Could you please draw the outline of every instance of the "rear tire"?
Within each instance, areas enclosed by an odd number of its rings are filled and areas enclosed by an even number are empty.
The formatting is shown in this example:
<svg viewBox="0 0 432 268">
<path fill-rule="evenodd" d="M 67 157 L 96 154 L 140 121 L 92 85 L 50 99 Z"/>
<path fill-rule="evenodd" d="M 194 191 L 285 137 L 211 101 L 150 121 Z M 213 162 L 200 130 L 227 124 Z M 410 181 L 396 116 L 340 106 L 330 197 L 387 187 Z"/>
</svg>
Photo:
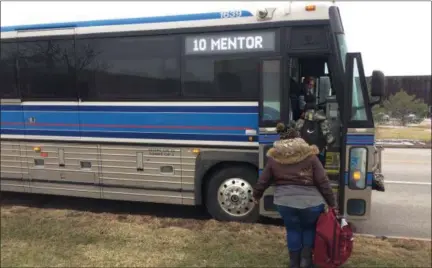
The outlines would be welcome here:
<svg viewBox="0 0 432 268">
<path fill-rule="evenodd" d="M 208 211 L 216 220 L 223 221 L 256 222 L 259 218 L 259 207 L 255 205 L 252 196 L 252 187 L 256 182 L 258 175 L 256 171 L 250 168 L 244 167 L 231 167 L 220 170 L 212 175 L 206 189 L 206 206 Z"/>
</svg>

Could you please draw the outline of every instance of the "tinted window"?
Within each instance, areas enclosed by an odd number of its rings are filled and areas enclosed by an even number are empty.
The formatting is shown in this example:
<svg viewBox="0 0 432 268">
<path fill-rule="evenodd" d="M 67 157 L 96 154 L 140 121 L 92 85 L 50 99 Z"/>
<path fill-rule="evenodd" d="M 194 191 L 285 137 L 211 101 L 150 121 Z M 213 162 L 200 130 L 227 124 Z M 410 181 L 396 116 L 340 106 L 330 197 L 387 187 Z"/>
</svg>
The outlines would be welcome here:
<svg viewBox="0 0 432 268">
<path fill-rule="evenodd" d="M 263 110 L 262 121 L 276 121 L 280 120 L 281 101 L 280 98 L 281 92 L 280 79 L 281 81 L 280 72 L 280 60 L 272 60 L 270 61 L 263 61 L 263 70 L 262 74 L 263 80 L 262 79 L 263 89 Z"/>
<path fill-rule="evenodd" d="M 175 37 L 126 37 L 122 38 L 85 39 L 77 41 L 77 59 L 78 81 L 81 93 L 84 99 L 93 100 L 137 100 L 156 99 L 160 97 L 176 97 L 180 95 L 180 82 L 179 51 L 180 47 Z"/>
<path fill-rule="evenodd" d="M 187 59 L 185 63 L 185 69 L 183 75 L 184 86 L 183 93 L 185 97 L 204 98 L 210 99 L 219 98 L 224 98 L 231 99 L 236 98 L 246 100 L 257 100 L 259 97 L 259 63 L 258 59 L 246 59 L 220 60 L 208 58 L 197 58 L 193 59 Z"/>
<path fill-rule="evenodd" d="M 367 120 L 367 116 L 365 104 L 363 96 L 363 92 L 368 92 L 362 90 L 362 87 L 358 70 L 358 62 L 355 58 L 354 61 L 353 79 L 352 84 L 353 82 L 352 89 L 352 111 L 351 120 L 357 120 L 362 121 Z"/>
<path fill-rule="evenodd" d="M 1 80 L 0 89 L 0 98 L 18 98 L 17 82 L 16 77 L 16 65 L 17 47 L 17 43 L 7 43 L 1 42 L 1 50 L 0 73 L 0 82 Z"/>
<path fill-rule="evenodd" d="M 36 99 L 40 100 L 47 99 L 72 100 L 77 98 L 74 65 L 74 45 L 73 40 L 45 40 L 43 41 L 25 41 L 19 43 L 19 50 L 20 56 L 19 60 L 20 76 L 20 87 L 24 99 Z"/>
</svg>

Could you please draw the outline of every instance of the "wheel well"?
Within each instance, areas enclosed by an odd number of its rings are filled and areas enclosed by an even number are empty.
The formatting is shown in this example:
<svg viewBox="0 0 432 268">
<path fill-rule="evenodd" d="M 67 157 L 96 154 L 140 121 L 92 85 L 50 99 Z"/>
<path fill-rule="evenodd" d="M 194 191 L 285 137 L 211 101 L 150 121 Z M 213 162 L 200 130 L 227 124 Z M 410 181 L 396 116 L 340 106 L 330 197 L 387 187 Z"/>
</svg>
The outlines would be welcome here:
<svg viewBox="0 0 432 268">
<path fill-rule="evenodd" d="M 211 167 L 204 175 L 202 180 L 201 187 L 202 204 L 205 205 L 206 195 L 206 190 L 211 177 L 217 172 L 223 169 L 224 169 L 232 167 L 242 167 L 258 171 L 258 168 L 254 165 L 250 163 L 245 162 L 227 161 L 223 161 L 225 162 L 220 162 Z"/>
</svg>

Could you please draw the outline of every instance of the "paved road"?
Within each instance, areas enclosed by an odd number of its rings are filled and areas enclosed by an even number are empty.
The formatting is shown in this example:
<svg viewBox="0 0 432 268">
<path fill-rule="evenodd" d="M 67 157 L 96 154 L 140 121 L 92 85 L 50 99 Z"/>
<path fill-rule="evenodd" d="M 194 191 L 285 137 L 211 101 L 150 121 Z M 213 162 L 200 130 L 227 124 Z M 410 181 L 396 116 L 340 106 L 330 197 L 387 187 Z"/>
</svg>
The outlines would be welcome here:
<svg viewBox="0 0 432 268">
<path fill-rule="evenodd" d="M 386 193 L 373 191 L 372 212 L 371 220 L 364 222 L 355 222 L 357 232 L 362 233 L 382 236 L 402 236 L 431 239 L 431 150 L 427 149 L 385 149 L 383 153 L 383 172 L 385 179 Z"/>
</svg>

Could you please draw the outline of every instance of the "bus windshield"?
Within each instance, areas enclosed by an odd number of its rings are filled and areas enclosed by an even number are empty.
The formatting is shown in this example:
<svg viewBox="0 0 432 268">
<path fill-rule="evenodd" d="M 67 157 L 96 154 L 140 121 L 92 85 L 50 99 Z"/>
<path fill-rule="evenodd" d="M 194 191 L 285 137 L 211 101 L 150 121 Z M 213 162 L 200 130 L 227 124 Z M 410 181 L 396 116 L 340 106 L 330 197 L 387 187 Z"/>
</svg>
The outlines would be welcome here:
<svg viewBox="0 0 432 268">
<path fill-rule="evenodd" d="M 337 37 L 338 46 L 340 51 L 342 65 L 345 72 L 346 56 L 347 52 L 348 54 L 348 50 L 344 34 L 338 34 Z"/>
</svg>

